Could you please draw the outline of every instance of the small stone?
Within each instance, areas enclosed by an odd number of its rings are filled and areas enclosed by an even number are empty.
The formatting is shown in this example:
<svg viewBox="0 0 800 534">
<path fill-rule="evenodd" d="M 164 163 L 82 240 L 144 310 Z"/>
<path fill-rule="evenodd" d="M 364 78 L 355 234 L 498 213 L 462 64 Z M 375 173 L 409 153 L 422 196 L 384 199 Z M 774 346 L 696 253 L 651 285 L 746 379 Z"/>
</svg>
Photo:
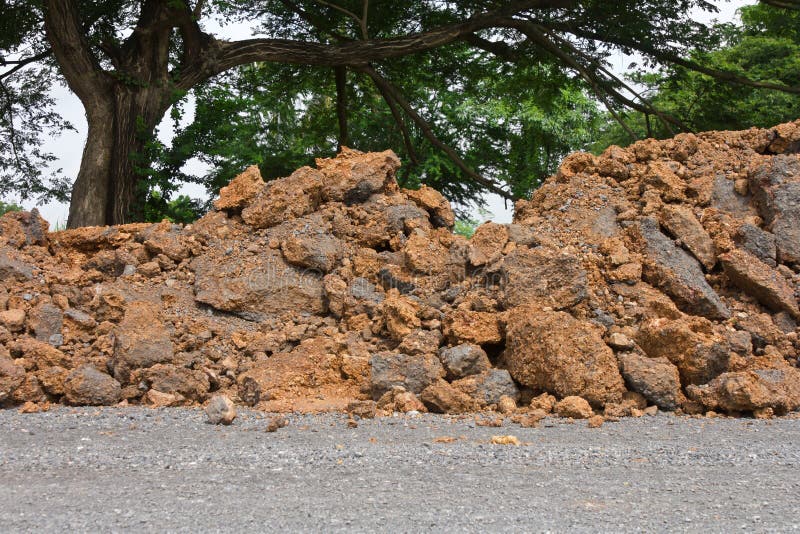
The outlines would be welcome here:
<svg viewBox="0 0 800 534">
<path fill-rule="evenodd" d="M 517 405 L 514 399 L 506 395 L 502 395 L 497 404 L 497 411 L 503 414 L 507 415 L 512 413 L 516 411 Z"/>
<path fill-rule="evenodd" d="M 23 414 L 38 413 L 42 411 L 39 405 L 31 401 L 27 401 L 19 408 L 19 413 Z"/>
<path fill-rule="evenodd" d="M 587 424 L 588 428 L 600 428 L 605 421 L 604 417 L 600 415 L 594 415 L 589 418 Z"/>
<path fill-rule="evenodd" d="M 362 419 L 371 419 L 375 417 L 377 405 L 375 401 L 369 400 L 364 401 L 354 401 L 347 405 L 346 411 L 351 417 L 356 416 Z"/>
<path fill-rule="evenodd" d="M 265 432 L 275 432 L 279 429 L 288 426 L 289 422 L 287 418 L 283 416 L 276 416 L 274 417 L 270 418 L 265 429 Z"/>
<path fill-rule="evenodd" d="M 215 395 L 209 402 L 205 410 L 209 423 L 216 424 L 230 425 L 237 416 L 237 412 L 234 404 L 231 399 L 224 395 Z"/>
<path fill-rule="evenodd" d="M 516 436 L 510 435 L 497 435 L 491 437 L 491 443 L 498 445 L 507 445 L 520 446 L 520 441 Z"/>
<path fill-rule="evenodd" d="M 557 414 L 561 417 L 577 419 L 587 419 L 593 416 L 593 411 L 588 401 L 578 396 L 567 396 L 557 404 L 555 408 Z"/>
<path fill-rule="evenodd" d="M 613 349 L 622 351 L 631 350 L 634 348 L 634 344 L 632 340 L 625 335 L 619 332 L 615 332 L 609 336 L 608 345 L 612 347 Z"/>
<path fill-rule="evenodd" d="M 143 398 L 144 403 L 153 408 L 168 407 L 181 405 L 186 400 L 183 396 L 177 393 L 167 393 L 154 389 L 149 389 Z"/>
</svg>

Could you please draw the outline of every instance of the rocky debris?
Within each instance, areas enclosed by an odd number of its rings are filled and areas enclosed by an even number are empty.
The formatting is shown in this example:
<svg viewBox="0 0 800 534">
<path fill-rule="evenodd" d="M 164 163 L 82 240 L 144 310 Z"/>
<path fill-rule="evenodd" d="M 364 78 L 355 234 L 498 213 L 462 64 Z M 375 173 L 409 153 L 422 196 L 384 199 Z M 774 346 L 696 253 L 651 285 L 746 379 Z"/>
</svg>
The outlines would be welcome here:
<svg viewBox="0 0 800 534">
<path fill-rule="evenodd" d="M 474 398 L 444 380 L 440 379 L 423 389 L 419 398 L 429 411 L 433 413 L 445 413 L 456 414 L 474 412 L 478 408 L 478 404 Z"/>
<path fill-rule="evenodd" d="M 645 260 L 643 271 L 643 280 L 661 289 L 671 297 L 683 312 L 707 317 L 711 319 L 724 320 L 730 316 L 730 312 L 718 295 L 707 282 L 699 263 L 660 231 L 657 220 L 649 217 L 643 217 L 634 228 L 641 243 Z"/>
<path fill-rule="evenodd" d="M 0 402 L 4 405 L 117 402 L 155 406 L 198 405 L 222 394 L 240 404 L 271 412 L 339 410 L 362 414 L 433 411 L 453 413 L 493 410 L 521 424 L 535 425 L 565 397 L 579 397 L 602 417 L 642 416 L 660 409 L 696 413 L 710 411 L 759 416 L 779 415 L 800 406 L 798 389 L 800 264 L 797 260 L 798 157 L 793 139 L 800 138 L 800 121 L 771 129 L 681 135 L 666 141 L 644 140 L 624 149 L 612 146 L 601 155 L 574 153 L 529 199 L 516 202 L 513 224 L 484 223 L 469 240 L 452 233 L 455 217 L 447 201 L 434 189 L 403 190 L 394 179 L 400 163 L 392 152 L 364 154 L 351 150 L 267 183 L 252 166 L 223 189 L 211 212 L 189 226 L 143 223 L 52 232 L 37 214 L 8 214 L 0 219 Z"/>
<path fill-rule="evenodd" d="M 453 347 L 443 348 L 439 351 L 439 358 L 445 369 L 448 379 L 453 380 L 465 377 L 469 375 L 479 374 L 490 369 L 491 365 L 486 353 L 480 346 L 469 344 L 461 344 Z"/>
<path fill-rule="evenodd" d="M 75 405 L 97 405 L 104 406 L 116 404 L 121 398 L 121 388 L 119 382 L 107 374 L 101 372 L 88 364 L 72 371 L 68 374 L 64 383 L 64 397 L 67 403 Z"/>
<path fill-rule="evenodd" d="M 612 350 L 602 340 L 602 329 L 588 322 L 582 322 L 565 312 L 539 310 L 523 307 L 513 310 L 508 319 L 508 337 L 504 358 L 514 379 L 523 385 L 564 397 L 579 395 L 598 407 L 619 400 L 624 390 L 624 385 Z"/>
<path fill-rule="evenodd" d="M 567 396 L 557 403 L 555 407 L 555 412 L 561 417 L 577 419 L 588 419 L 594 415 L 594 413 L 589 403 L 584 398 L 577 396 Z"/>
<path fill-rule="evenodd" d="M 750 174 L 750 189 L 753 193 L 755 204 L 770 231 L 775 237 L 778 258 L 781 262 L 791 264 L 800 264 L 800 201 L 800 158 L 795 154 L 785 154 L 776 156 L 752 170 Z"/>
<path fill-rule="evenodd" d="M 800 311 L 794 289 L 790 283 L 778 272 L 759 260 L 754 256 L 742 250 L 733 250 L 719 257 L 725 269 L 726 275 L 732 283 L 746 293 L 752 296 L 768 308 L 776 312 L 785 311 L 796 319 L 800 319 Z"/>
<path fill-rule="evenodd" d="M 432 354 L 417 356 L 387 352 L 380 352 L 372 355 L 369 361 L 370 369 L 370 381 L 372 397 L 376 400 L 380 399 L 382 395 L 396 386 L 402 386 L 405 390 L 418 394 L 434 382 L 445 376 L 445 371 L 436 355 Z"/>
<path fill-rule="evenodd" d="M 286 417 L 282 416 L 275 416 L 270 418 L 265 428 L 265 432 L 275 432 L 281 428 L 284 428 L 289 425 L 289 421 Z"/>
<path fill-rule="evenodd" d="M 209 423 L 217 425 L 219 424 L 230 425 L 238 415 L 233 401 L 225 395 L 215 395 L 206 406 L 205 411 Z"/>
<path fill-rule="evenodd" d="M 650 402 L 665 410 L 674 410 L 680 406 L 685 399 L 681 387 L 681 383 L 678 368 L 665 358 L 649 358 L 634 352 L 617 354 L 621 372 L 629 388 L 634 391 L 639 392 Z"/>
<path fill-rule="evenodd" d="M 603 424 L 605 422 L 605 418 L 601 415 L 594 415 L 589 417 L 587 423 L 587 428 L 600 428 Z"/>
</svg>

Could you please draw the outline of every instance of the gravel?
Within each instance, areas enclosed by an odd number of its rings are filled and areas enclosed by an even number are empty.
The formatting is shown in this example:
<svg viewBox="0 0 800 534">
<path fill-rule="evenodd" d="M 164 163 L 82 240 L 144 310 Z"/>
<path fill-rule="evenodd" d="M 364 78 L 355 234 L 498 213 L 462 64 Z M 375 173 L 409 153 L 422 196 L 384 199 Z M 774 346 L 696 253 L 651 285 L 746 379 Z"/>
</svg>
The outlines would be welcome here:
<svg viewBox="0 0 800 534">
<path fill-rule="evenodd" d="M 598 430 L 547 418 L 540 429 L 522 428 L 509 422 L 502 428 L 477 426 L 473 419 L 426 415 L 363 420 L 353 429 L 342 415 L 289 416 L 290 425 L 273 433 L 264 432 L 273 415 L 243 410 L 230 428 L 207 424 L 201 409 L 63 408 L 25 416 L 12 409 L 0 412 L 0 531 L 263 531 L 521 531 L 787 531 L 800 526 L 800 447 L 800 419 L 759 420 L 678 418 L 667 414 L 608 423 Z M 491 435 L 516 435 L 522 446 L 491 445 Z"/>
</svg>

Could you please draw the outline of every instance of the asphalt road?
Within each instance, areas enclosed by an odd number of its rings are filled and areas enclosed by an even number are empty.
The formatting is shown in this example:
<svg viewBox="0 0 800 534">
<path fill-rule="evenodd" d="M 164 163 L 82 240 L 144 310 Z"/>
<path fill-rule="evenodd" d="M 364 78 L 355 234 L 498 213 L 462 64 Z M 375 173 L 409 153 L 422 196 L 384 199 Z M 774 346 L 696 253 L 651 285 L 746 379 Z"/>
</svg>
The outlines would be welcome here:
<svg viewBox="0 0 800 534">
<path fill-rule="evenodd" d="M 0 531 L 64 532 L 69 531 L 372 531 L 395 532 L 430 531 L 790 531 L 800 526 L 800 418 L 765 421 L 725 419 L 691 419 L 662 415 L 605 424 L 601 429 L 549 420 L 541 429 L 526 429 L 510 423 L 501 428 L 476 426 L 473 420 L 431 416 L 399 417 L 360 422 L 358 428 L 348 428 L 342 416 L 292 416 L 290 425 L 274 433 L 264 433 L 267 414 L 244 412 L 231 428 L 208 425 L 201 410 L 120 408 L 82 409 L 58 408 L 42 414 L 21 415 L 12 410 L 0 411 Z M 519 446 L 492 445 L 488 440 L 497 434 L 513 434 L 523 443 Z M 456 439 L 448 444 L 435 441 L 447 437 Z"/>
</svg>

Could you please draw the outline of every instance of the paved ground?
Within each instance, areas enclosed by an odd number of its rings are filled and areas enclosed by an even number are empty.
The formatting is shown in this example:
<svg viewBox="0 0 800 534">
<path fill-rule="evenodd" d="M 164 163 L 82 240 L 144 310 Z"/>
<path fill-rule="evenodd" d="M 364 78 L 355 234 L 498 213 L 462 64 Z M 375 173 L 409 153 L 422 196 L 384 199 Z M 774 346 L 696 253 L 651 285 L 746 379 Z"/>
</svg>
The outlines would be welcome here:
<svg viewBox="0 0 800 534">
<path fill-rule="evenodd" d="M 374 530 L 393 532 L 428 531 L 664 531 L 729 532 L 733 530 L 788 531 L 800 526 L 800 420 L 686 419 L 663 415 L 607 424 L 598 430 L 554 421 L 539 429 L 524 429 L 512 424 L 499 429 L 476 426 L 473 421 L 431 416 L 364 421 L 352 430 L 341 416 L 292 416 L 290 426 L 275 433 L 264 433 L 264 414 L 246 412 L 231 428 L 207 425 L 200 410 L 94 409 L 59 408 L 44 414 L 21 415 L 12 410 L 0 411 L 0 531 L 301 531 Z M 520 447 L 491 445 L 488 439 L 498 434 L 514 434 L 524 443 Z M 441 437 L 458 438 L 450 444 L 433 441 Z"/>
</svg>

